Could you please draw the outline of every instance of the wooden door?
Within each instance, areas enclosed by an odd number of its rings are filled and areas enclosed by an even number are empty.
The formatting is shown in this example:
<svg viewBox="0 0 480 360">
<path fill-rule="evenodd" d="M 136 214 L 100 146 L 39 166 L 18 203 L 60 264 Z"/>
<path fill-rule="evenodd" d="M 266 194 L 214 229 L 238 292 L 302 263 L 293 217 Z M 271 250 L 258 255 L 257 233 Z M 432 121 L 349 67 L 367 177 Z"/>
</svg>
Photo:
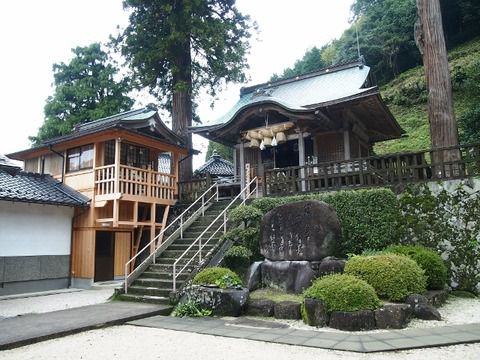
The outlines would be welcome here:
<svg viewBox="0 0 480 360">
<path fill-rule="evenodd" d="M 95 271 L 94 282 L 114 280 L 114 232 L 104 231 L 96 231 L 95 248 Z"/>
</svg>

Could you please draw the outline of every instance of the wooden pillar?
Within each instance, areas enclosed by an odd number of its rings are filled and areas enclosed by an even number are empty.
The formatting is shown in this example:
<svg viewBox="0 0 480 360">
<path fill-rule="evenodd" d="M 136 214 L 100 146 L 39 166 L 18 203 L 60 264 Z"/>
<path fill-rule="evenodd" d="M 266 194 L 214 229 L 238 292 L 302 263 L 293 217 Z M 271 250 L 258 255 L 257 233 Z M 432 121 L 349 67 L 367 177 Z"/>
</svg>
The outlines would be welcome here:
<svg viewBox="0 0 480 360">
<path fill-rule="evenodd" d="M 303 134 L 301 131 L 298 135 L 298 150 L 299 162 L 299 166 L 305 166 L 305 146 L 304 141 Z M 301 180 L 301 189 L 302 191 L 306 191 L 306 185 L 305 180 Z M 300 171 L 300 175 L 302 179 L 305 179 L 305 169 L 301 169 Z"/>
<path fill-rule="evenodd" d="M 244 143 L 240 143 L 240 182 L 241 190 L 245 187 L 246 183 L 245 182 L 245 160 L 244 147 Z"/>
<path fill-rule="evenodd" d="M 120 184 L 120 162 L 121 156 L 120 158 L 121 148 L 121 139 L 116 137 L 115 142 L 115 176 L 114 189 L 115 197 L 113 205 L 113 227 L 118 227 L 119 215 L 119 202 Z"/>
<path fill-rule="evenodd" d="M 348 130 L 344 130 L 343 132 L 344 150 L 344 159 L 346 160 L 350 160 L 351 158 L 350 139 L 350 134 Z"/>
<path fill-rule="evenodd" d="M 150 234 L 150 241 L 151 241 L 155 238 L 156 234 L 156 205 L 154 202 L 152 205 L 151 203 L 150 225 L 151 223 L 150 229 L 151 227 Z M 156 248 L 156 245 L 153 241 L 150 247 L 150 253 L 152 253 L 154 252 Z"/>
<path fill-rule="evenodd" d="M 237 149 L 238 148 L 234 147 L 233 152 L 233 158 L 234 174 L 235 179 L 238 175 L 237 166 Z"/>
</svg>

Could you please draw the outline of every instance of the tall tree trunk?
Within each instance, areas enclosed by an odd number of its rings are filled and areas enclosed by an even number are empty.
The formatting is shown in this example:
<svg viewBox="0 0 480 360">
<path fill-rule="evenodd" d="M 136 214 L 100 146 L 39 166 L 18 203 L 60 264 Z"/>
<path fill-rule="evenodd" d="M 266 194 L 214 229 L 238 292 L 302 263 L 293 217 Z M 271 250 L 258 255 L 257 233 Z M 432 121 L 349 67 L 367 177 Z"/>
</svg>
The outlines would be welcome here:
<svg viewBox="0 0 480 360">
<path fill-rule="evenodd" d="M 453 106 L 451 82 L 448 66 L 448 62 L 447 53 L 443 31 L 440 3 L 439 0 L 417 0 L 417 22 L 415 26 L 415 38 L 419 49 L 423 57 L 428 95 L 428 115 L 430 127 L 431 143 L 433 149 L 458 145 L 458 132 L 456 124 Z M 458 151 L 447 151 L 443 152 L 434 152 L 434 159 L 436 163 L 440 162 L 457 160 L 459 157 Z"/>
<path fill-rule="evenodd" d="M 188 149 L 192 149 L 192 135 L 188 131 L 188 127 L 192 125 L 192 85 L 191 64 L 190 39 L 186 38 L 182 44 L 178 44 L 177 53 L 178 54 L 175 62 L 176 70 L 173 75 L 173 93 L 172 116 L 172 127 L 173 131 L 184 139 Z M 179 175 L 180 180 L 188 180 L 192 177 L 193 167 L 192 156 L 187 156 L 189 157 L 181 161 Z"/>
</svg>

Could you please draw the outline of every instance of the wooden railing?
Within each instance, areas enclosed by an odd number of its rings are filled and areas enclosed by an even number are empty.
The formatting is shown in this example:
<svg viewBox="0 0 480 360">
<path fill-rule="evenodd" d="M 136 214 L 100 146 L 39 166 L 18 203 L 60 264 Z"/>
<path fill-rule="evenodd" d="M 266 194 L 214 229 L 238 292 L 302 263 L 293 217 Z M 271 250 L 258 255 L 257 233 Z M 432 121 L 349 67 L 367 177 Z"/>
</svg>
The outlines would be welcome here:
<svg viewBox="0 0 480 360">
<path fill-rule="evenodd" d="M 208 173 L 206 177 L 184 181 L 179 181 L 178 184 L 179 202 L 192 202 L 194 200 L 214 183 Z"/>
<path fill-rule="evenodd" d="M 176 185 L 175 176 L 170 174 L 162 173 L 147 169 L 138 168 L 122 165 L 118 165 L 118 185 L 116 185 L 117 177 L 117 165 L 109 165 L 95 168 L 95 185 L 96 195 L 106 195 L 118 193 L 135 196 L 169 200 L 173 200 L 175 196 Z"/>
<path fill-rule="evenodd" d="M 480 175 L 480 144 L 469 145 L 408 153 L 389 154 L 384 156 L 376 156 L 358 159 L 323 163 L 269 170 L 265 171 L 265 183 L 266 195 L 276 195 L 303 192 L 328 191 L 352 188 L 405 185 L 411 183 L 450 179 L 458 179 Z"/>
</svg>

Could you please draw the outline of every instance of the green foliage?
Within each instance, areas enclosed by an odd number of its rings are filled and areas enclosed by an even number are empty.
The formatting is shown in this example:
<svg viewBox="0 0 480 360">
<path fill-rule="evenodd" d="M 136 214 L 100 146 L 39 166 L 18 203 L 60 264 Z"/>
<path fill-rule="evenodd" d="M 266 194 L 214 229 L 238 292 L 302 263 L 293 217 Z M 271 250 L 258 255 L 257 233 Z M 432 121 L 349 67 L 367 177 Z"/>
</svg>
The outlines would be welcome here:
<svg viewBox="0 0 480 360">
<path fill-rule="evenodd" d="M 313 71 L 318 70 L 328 65 L 324 63 L 321 55 L 322 51 L 316 47 L 307 50 L 302 59 L 296 61 L 293 68 L 286 68 L 279 77 L 276 73 L 271 77 L 271 81 L 280 80 L 278 79 L 291 77 L 307 73 Z"/>
<path fill-rule="evenodd" d="M 229 220 L 238 225 L 243 225 L 246 227 L 250 226 L 254 226 L 258 224 L 262 218 L 263 215 L 261 211 L 255 207 L 248 205 L 240 205 L 230 211 L 228 215 Z"/>
<path fill-rule="evenodd" d="M 237 273 L 241 274 L 247 269 L 250 264 L 250 259 L 253 254 L 251 250 L 246 247 L 241 245 L 237 245 L 229 249 L 225 255 L 223 260 L 226 266 Z"/>
<path fill-rule="evenodd" d="M 354 256 L 349 259 L 345 267 L 344 273 L 348 275 L 352 275 L 362 279 L 372 285 L 379 297 L 392 301 L 398 301 L 402 300 L 407 296 L 414 293 L 424 293 L 426 286 L 426 276 L 420 266 L 414 261 L 406 256 L 391 254 L 384 255 L 362 256 Z"/>
<path fill-rule="evenodd" d="M 403 236 L 402 242 L 406 244 L 420 244 L 436 250 L 446 262 L 449 271 L 450 285 L 453 289 L 480 292 L 480 194 L 471 189 L 468 182 L 463 182 L 454 187 L 440 183 L 435 186 L 433 191 L 426 185 L 408 188 L 401 196 L 399 200 L 403 216 L 400 223 Z"/>
<path fill-rule="evenodd" d="M 128 78 L 117 80 L 119 69 L 106 52 L 102 50 L 100 43 L 95 43 L 85 47 L 79 47 L 72 49 L 74 57 L 68 64 L 62 63 L 53 65 L 55 93 L 47 99 L 44 109 L 45 119 L 36 136 L 30 137 L 31 141 L 37 145 L 48 139 L 70 133 L 76 124 L 90 121 L 116 114 L 130 109 L 135 102 L 126 95 L 131 89 Z"/>
<path fill-rule="evenodd" d="M 371 190 L 343 191 L 333 193 L 312 194 L 277 198 L 264 198 L 256 199 L 252 202 L 252 206 L 258 208 L 263 212 L 267 212 L 277 206 L 292 202 L 312 199 L 323 201 L 332 206 L 336 210 L 342 229 L 342 244 L 341 255 L 345 255 L 350 253 L 359 254 L 366 249 L 382 249 L 391 244 L 397 243 L 400 235 L 397 226 L 400 215 L 397 199 L 392 191 L 385 189 L 375 189 Z"/>
<path fill-rule="evenodd" d="M 407 256 L 413 260 L 424 270 L 427 277 L 427 289 L 443 289 L 447 283 L 448 272 L 444 262 L 440 255 L 435 251 L 419 245 L 394 245 L 385 249 L 384 251 Z"/>
<path fill-rule="evenodd" d="M 466 144 L 476 143 L 480 143 L 480 104 L 475 107 L 458 118 L 459 124 L 463 131 L 460 135 L 460 142 Z"/>
<path fill-rule="evenodd" d="M 223 239 L 230 240 L 237 244 L 244 246 L 252 252 L 251 260 L 261 260 L 262 258 L 259 247 L 259 239 L 260 233 L 259 226 L 255 227 L 249 227 L 244 229 L 240 227 L 234 228 L 228 231 L 223 237 Z"/>
<path fill-rule="evenodd" d="M 169 0 L 148 1 L 142 0 L 123 0 L 124 7 L 130 12 L 129 24 L 117 38 L 113 40 L 113 44 L 120 48 L 128 63 L 139 86 L 148 87 L 151 93 L 159 99 L 164 99 L 162 103 L 168 110 L 172 109 L 172 94 L 177 92 L 196 97 L 200 88 L 205 87 L 212 95 L 227 82 L 245 81 L 244 69 L 248 67 L 246 57 L 249 46 L 248 41 L 251 35 L 252 25 L 248 16 L 242 15 L 235 5 L 235 1 L 227 0 L 200 1 L 194 0 L 175 1 Z"/>
<path fill-rule="evenodd" d="M 205 157 L 205 161 L 208 161 L 211 157 L 214 152 L 216 152 L 222 159 L 227 160 L 231 162 L 233 162 L 233 148 L 222 144 L 211 141 L 209 141 L 207 151 Z"/>
<path fill-rule="evenodd" d="M 201 271 L 193 278 L 192 283 L 196 285 L 216 285 L 221 288 L 225 288 L 234 287 L 243 284 L 238 276 L 238 275 L 231 270 L 227 268 L 219 267 L 211 267 L 205 269 Z"/>
<path fill-rule="evenodd" d="M 337 311 L 343 311 L 347 312 L 363 310 L 373 310 L 380 307 L 381 303 L 377 296 L 373 287 L 366 282 L 354 276 L 342 274 L 335 274 L 325 276 L 314 281 L 309 288 L 305 290 L 303 294 L 305 298 L 311 298 L 321 300 L 325 303 L 328 312 Z"/>
<path fill-rule="evenodd" d="M 172 314 L 173 316 L 178 317 L 201 317 L 210 316 L 212 315 L 212 311 L 208 309 L 202 309 L 198 303 L 192 301 L 188 301 L 188 302 L 178 304 L 175 308 Z"/>
</svg>

